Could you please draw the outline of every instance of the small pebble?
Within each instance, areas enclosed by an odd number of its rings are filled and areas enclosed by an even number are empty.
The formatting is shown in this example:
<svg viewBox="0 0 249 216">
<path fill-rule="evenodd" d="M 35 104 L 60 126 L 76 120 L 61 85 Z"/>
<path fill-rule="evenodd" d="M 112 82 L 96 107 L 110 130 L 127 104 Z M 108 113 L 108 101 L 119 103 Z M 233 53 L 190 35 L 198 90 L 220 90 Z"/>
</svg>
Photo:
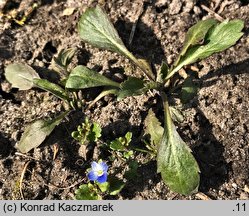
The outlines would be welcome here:
<svg viewBox="0 0 249 216">
<path fill-rule="evenodd" d="M 232 183 L 232 187 L 236 189 L 238 188 L 236 187 L 238 187 L 236 183 Z"/>
<path fill-rule="evenodd" d="M 11 90 L 11 84 L 9 82 L 5 82 L 5 81 L 1 83 L 1 87 L 3 91 L 9 93 Z"/>
<path fill-rule="evenodd" d="M 169 6 L 169 11 L 170 15 L 174 15 L 179 13 L 181 10 L 182 6 L 182 2 L 179 0 L 173 0 L 171 4 Z"/>
<path fill-rule="evenodd" d="M 243 191 L 240 195 L 240 199 L 243 200 L 248 200 L 249 198 L 248 193 L 244 192 Z"/>
</svg>

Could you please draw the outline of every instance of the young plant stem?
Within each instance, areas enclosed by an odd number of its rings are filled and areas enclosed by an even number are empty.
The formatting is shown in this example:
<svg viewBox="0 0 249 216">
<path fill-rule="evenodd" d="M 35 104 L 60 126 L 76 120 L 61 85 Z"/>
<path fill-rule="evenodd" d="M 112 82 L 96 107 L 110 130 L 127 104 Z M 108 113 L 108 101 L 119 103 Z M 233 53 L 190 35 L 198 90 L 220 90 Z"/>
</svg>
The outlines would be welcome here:
<svg viewBox="0 0 249 216">
<path fill-rule="evenodd" d="M 139 148 L 133 148 L 133 150 L 138 151 L 144 153 L 153 154 L 153 152 L 151 151 Z"/>
<path fill-rule="evenodd" d="M 170 71 L 166 77 L 164 83 L 165 83 L 178 71 L 184 66 L 184 64 L 180 64 L 178 65 L 171 70 Z"/>
<path fill-rule="evenodd" d="M 102 91 L 88 106 L 87 108 L 89 109 L 98 101 L 102 98 L 106 96 L 106 95 L 113 94 L 115 94 L 113 95 L 117 94 L 117 89 L 109 89 Z"/>
<path fill-rule="evenodd" d="M 133 61 L 147 76 L 151 81 L 154 81 L 155 79 L 155 77 L 151 70 L 147 70 L 143 64 L 144 63 L 142 63 L 139 61 L 138 60 L 133 54 L 129 52 L 129 55 L 126 57 L 130 57 L 128 58 Z"/>
<path fill-rule="evenodd" d="M 171 133 L 173 132 L 167 128 L 167 125 L 171 125 L 172 124 L 172 120 L 170 114 L 169 106 L 167 96 L 162 90 L 160 93 L 160 94 L 162 98 L 163 104 L 163 106 L 165 118 L 164 126 L 165 130 L 167 130 L 168 135 L 170 136 L 170 132 Z"/>
<path fill-rule="evenodd" d="M 119 50 L 119 53 L 127 57 L 128 58 L 141 69 L 148 78 L 153 81 L 155 80 L 155 76 L 152 71 L 147 69 L 144 64 L 140 61 L 130 52 L 123 46 L 120 45 L 114 41 L 110 41 L 114 44 L 116 45 Z"/>
</svg>

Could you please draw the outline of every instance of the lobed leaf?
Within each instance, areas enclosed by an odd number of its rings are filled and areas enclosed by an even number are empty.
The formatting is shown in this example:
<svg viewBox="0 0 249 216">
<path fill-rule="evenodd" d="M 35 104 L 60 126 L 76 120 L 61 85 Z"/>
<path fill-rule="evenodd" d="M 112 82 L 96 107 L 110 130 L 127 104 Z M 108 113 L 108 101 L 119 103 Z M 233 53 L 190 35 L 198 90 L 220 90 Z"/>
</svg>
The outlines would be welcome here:
<svg viewBox="0 0 249 216">
<path fill-rule="evenodd" d="M 101 183 L 97 182 L 97 184 L 99 188 L 101 191 L 101 192 L 105 192 L 109 190 L 110 186 L 110 183 L 108 182 Z"/>
<path fill-rule="evenodd" d="M 125 172 L 124 177 L 129 180 L 133 180 L 137 179 L 139 175 L 138 173 L 138 169 L 139 165 L 137 161 L 130 161 L 129 164 L 129 169 Z"/>
<path fill-rule="evenodd" d="M 81 89 L 93 87 L 104 86 L 111 86 L 119 88 L 119 83 L 113 81 L 100 74 L 99 73 L 89 69 L 87 67 L 80 65 L 76 67 L 75 67 L 70 74 L 66 83 L 66 88 L 77 89 Z"/>
<path fill-rule="evenodd" d="M 128 146 L 129 146 L 130 143 L 132 139 L 132 132 L 127 132 L 125 135 L 125 145 Z"/>
<path fill-rule="evenodd" d="M 35 78 L 39 79 L 40 78 L 39 76 L 33 68 L 25 64 L 19 63 L 15 63 L 8 65 L 5 69 L 5 76 L 8 81 L 12 84 L 12 87 L 17 88 L 19 88 L 19 90 L 27 90 L 32 88 L 33 86 L 33 79 Z"/>
<path fill-rule="evenodd" d="M 37 120 L 27 126 L 20 140 L 17 144 L 16 147 L 20 152 L 25 153 L 29 152 L 30 150 L 39 146 L 45 139 L 54 129 L 62 120 L 68 113 L 68 111 L 63 113 L 56 118 L 55 119 L 46 121 L 47 120 Z"/>
<path fill-rule="evenodd" d="M 57 97 L 63 100 L 69 100 L 69 98 L 65 90 L 58 85 L 50 82 L 48 80 L 44 79 L 39 79 L 35 78 L 33 81 L 33 82 L 35 86 L 40 88 L 51 93 Z"/>
<path fill-rule="evenodd" d="M 125 136 L 123 137 L 116 138 L 116 139 L 110 142 L 109 146 L 112 150 L 121 151 L 126 151 L 132 139 L 132 134 L 131 132 L 127 132 Z"/>
<path fill-rule="evenodd" d="M 175 127 L 171 119 L 168 104 L 164 99 L 165 124 L 164 132 L 162 137 L 158 151 L 157 160 L 157 171 L 160 172 L 163 179 L 170 189 L 174 191 L 185 195 L 189 195 L 193 193 L 197 192 L 199 184 L 200 179 L 199 172 L 199 168 L 197 163 L 195 159 L 191 153 L 191 150 L 181 138 L 177 132 Z"/>
<path fill-rule="evenodd" d="M 126 160 L 127 159 L 131 158 L 134 154 L 133 150 L 128 150 L 130 151 L 123 152 L 123 156 Z"/>
<path fill-rule="evenodd" d="M 110 142 L 110 147 L 112 150 L 119 151 L 125 151 L 126 149 L 124 145 L 123 146 L 123 142 L 122 144 L 119 139 L 116 139 Z"/>
</svg>

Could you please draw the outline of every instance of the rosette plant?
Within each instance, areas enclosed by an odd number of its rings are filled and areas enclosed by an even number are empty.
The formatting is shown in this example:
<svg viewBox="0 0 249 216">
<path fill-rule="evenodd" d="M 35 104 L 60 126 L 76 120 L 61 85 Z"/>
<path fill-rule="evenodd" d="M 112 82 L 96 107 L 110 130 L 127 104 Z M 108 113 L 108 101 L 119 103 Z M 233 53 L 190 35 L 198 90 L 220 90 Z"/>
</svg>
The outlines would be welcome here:
<svg viewBox="0 0 249 216">
<path fill-rule="evenodd" d="M 150 145 L 156 155 L 157 165 L 157 172 L 161 174 L 163 180 L 171 190 L 183 194 L 188 195 L 197 191 L 200 180 L 200 170 L 198 165 L 188 146 L 182 139 L 178 133 L 172 119 L 173 111 L 169 104 L 168 99 L 174 95 L 172 94 L 177 87 L 172 78 L 178 73 L 181 68 L 199 61 L 208 57 L 214 53 L 223 51 L 234 45 L 240 38 L 243 35 L 242 30 L 245 24 L 240 20 L 226 20 L 220 23 L 214 19 L 201 20 L 189 29 L 186 35 L 183 47 L 178 57 L 173 65 L 169 66 L 163 61 L 160 69 L 154 74 L 149 63 L 144 59 L 136 58 L 125 46 L 107 15 L 98 5 L 96 8 L 89 8 L 84 12 L 79 21 L 78 26 L 79 35 L 84 42 L 98 48 L 115 52 L 127 58 L 140 69 L 144 76 L 144 79 L 140 79 L 134 76 L 130 76 L 121 83 L 116 82 L 93 70 L 81 65 L 77 66 L 69 71 L 67 67 L 74 52 L 65 51 L 57 60 L 57 65 L 62 65 L 63 78 L 59 84 L 50 83 L 49 81 L 40 79 L 38 75 L 32 68 L 18 64 L 9 65 L 6 69 L 5 74 L 7 80 L 11 82 L 13 86 L 23 90 L 29 89 L 34 86 L 41 88 L 50 92 L 74 107 L 72 103 L 79 100 L 73 93 L 80 89 L 96 87 L 105 87 L 102 93 L 97 97 L 95 101 L 108 94 L 116 95 L 118 100 L 128 97 L 144 94 L 149 90 L 154 90 L 160 95 L 163 106 L 164 118 L 163 127 L 151 109 L 149 111 L 145 121 L 145 133 L 150 134 Z M 48 121 L 38 120 L 26 129 L 17 147 L 21 152 L 26 152 L 42 143 L 46 136 L 49 135 L 54 128 L 68 112 L 67 111 L 53 121 Z M 94 170 L 90 175 L 93 179 L 97 178 Z M 24 86 L 19 86 L 21 82 Z"/>
<path fill-rule="evenodd" d="M 171 79 L 179 70 L 185 66 L 196 62 L 208 57 L 214 53 L 220 52 L 230 47 L 236 43 L 243 34 L 241 31 L 244 26 L 243 21 L 239 20 L 224 21 L 220 23 L 214 19 L 209 19 L 200 21 L 189 29 L 186 36 L 182 50 L 174 64 L 170 67 L 163 62 L 159 71 L 154 74 L 149 63 L 144 59 L 136 58 L 125 46 L 107 15 L 98 5 L 96 8 L 88 8 L 82 16 L 78 24 L 78 29 L 81 39 L 86 43 L 90 44 L 95 47 L 115 52 L 127 58 L 141 70 L 145 77 L 143 80 L 133 76 L 128 77 L 124 82 L 120 83 L 113 82 L 100 74 L 83 66 L 76 67 L 70 74 L 66 84 L 66 88 L 71 89 L 81 89 L 100 86 L 107 86 L 101 95 L 110 94 L 116 94 L 118 101 L 126 97 L 144 94 L 149 90 L 154 89 L 158 92 L 162 99 L 164 115 L 164 124 L 163 128 L 151 109 L 145 121 L 146 131 L 150 136 L 150 141 L 156 152 L 157 166 L 157 172 L 161 174 L 162 178 L 171 190 L 186 195 L 196 192 L 198 189 L 200 178 L 200 170 L 198 165 L 188 146 L 180 137 L 172 120 L 168 98 L 172 96 L 171 86 L 172 87 Z"/>
</svg>

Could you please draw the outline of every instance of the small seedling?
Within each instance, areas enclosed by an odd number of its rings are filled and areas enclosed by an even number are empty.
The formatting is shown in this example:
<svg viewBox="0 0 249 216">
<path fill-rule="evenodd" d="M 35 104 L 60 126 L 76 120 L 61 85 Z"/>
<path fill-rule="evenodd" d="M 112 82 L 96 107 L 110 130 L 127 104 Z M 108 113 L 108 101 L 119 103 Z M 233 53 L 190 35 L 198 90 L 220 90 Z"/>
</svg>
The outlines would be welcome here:
<svg viewBox="0 0 249 216">
<path fill-rule="evenodd" d="M 81 145 L 83 155 L 82 155 L 85 160 L 87 160 L 87 145 L 93 143 L 95 143 L 101 136 L 101 132 L 102 130 L 99 124 L 95 122 L 91 123 L 87 117 L 86 117 L 84 122 L 80 125 L 77 127 L 77 131 L 73 131 L 71 134 L 72 138 L 73 138 L 81 144 L 82 146 Z"/>
<path fill-rule="evenodd" d="M 132 133 L 128 131 L 124 137 L 120 137 L 114 140 L 109 143 L 109 148 L 114 151 L 120 153 L 121 153 L 121 157 L 128 159 L 133 156 L 133 151 L 130 147 L 129 145 L 131 141 L 132 135 Z"/>
<path fill-rule="evenodd" d="M 154 74 L 149 64 L 146 60 L 137 58 L 127 49 L 118 34 L 105 12 L 98 6 L 95 8 L 88 8 L 81 17 L 78 25 L 78 29 L 81 39 L 85 42 L 93 46 L 115 52 L 129 59 L 139 68 L 144 75 L 144 79 L 140 79 L 134 76 L 129 77 L 121 83 L 118 83 L 93 70 L 81 65 L 76 67 L 65 74 L 59 85 L 50 83 L 46 80 L 40 79 L 38 75 L 33 69 L 28 66 L 20 64 L 13 64 L 6 67 L 5 74 L 7 80 L 12 83 L 12 87 L 16 87 L 22 90 L 27 90 L 34 86 L 41 88 L 50 92 L 65 101 L 73 107 L 79 101 L 75 93 L 77 90 L 101 86 L 106 87 L 97 99 L 109 93 L 116 95 L 119 101 L 126 97 L 144 94 L 149 90 L 156 90 L 160 96 L 162 100 L 164 115 L 164 122 L 163 127 L 151 109 L 145 121 L 145 133 L 150 136 L 150 143 L 146 146 L 156 154 L 157 166 L 157 172 L 161 174 L 163 180 L 172 191 L 187 195 L 197 192 L 200 180 L 200 169 L 187 144 L 182 140 L 175 127 L 172 117 L 180 119 L 176 111 L 168 104 L 168 98 L 174 97 L 174 90 L 180 88 L 184 104 L 197 92 L 192 88 L 192 84 L 186 79 L 185 84 L 179 87 L 176 82 L 173 82 L 173 77 L 182 68 L 206 58 L 215 53 L 223 51 L 234 45 L 241 38 L 244 25 L 243 21 L 239 20 L 227 20 L 220 23 L 213 19 L 209 19 L 200 21 L 189 29 L 186 35 L 182 50 L 179 55 L 174 64 L 170 66 L 163 62 L 161 68 Z M 31 149 L 38 146 L 53 129 L 62 119 L 67 113 L 67 111 L 55 120 L 48 122 L 42 120 L 38 120 L 26 129 L 17 147 L 21 152 L 27 152 Z M 112 148 L 122 152 L 126 147 L 122 141 L 118 139 L 111 144 Z M 92 189 L 85 185 L 80 189 L 92 191 Z M 64 67 L 67 61 L 63 60 Z M 67 67 L 65 71 L 69 71 Z M 126 157 L 130 157 L 129 153 Z"/>
<path fill-rule="evenodd" d="M 80 125 L 77 127 L 77 131 L 73 131 L 71 135 L 75 140 L 79 141 L 82 145 L 86 144 L 86 141 L 91 142 L 96 142 L 101 136 L 101 130 L 102 130 L 99 124 L 94 122 L 95 123 L 90 123 L 88 118 L 85 118 L 85 122 Z"/>
<path fill-rule="evenodd" d="M 10 11 L 6 14 L 3 14 L 1 11 L 0 14 L 0 18 L 2 17 L 7 19 L 10 20 L 14 21 L 15 23 L 21 26 L 23 26 L 33 13 L 38 7 L 39 5 L 37 3 L 33 3 L 32 6 L 31 6 L 26 9 L 25 8 L 24 15 L 20 18 L 17 17 L 20 15 L 20 12 L 15 9 L 14 9 Z"/>
</svg>

